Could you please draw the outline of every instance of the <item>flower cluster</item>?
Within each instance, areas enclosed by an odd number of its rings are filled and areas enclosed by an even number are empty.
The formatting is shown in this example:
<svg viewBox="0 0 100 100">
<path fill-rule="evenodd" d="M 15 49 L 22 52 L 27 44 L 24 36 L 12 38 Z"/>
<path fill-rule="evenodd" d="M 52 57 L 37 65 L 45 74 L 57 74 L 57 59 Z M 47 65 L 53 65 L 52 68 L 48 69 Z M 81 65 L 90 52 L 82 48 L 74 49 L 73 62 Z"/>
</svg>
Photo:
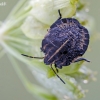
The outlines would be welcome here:
<svg viewBox="0 0 100 100">
<path fill-rule="evenodd" d="M 49 29 L 50 25 L 59 17 L 58 13 L 58 9 L 60 9 L 63 18 L 73 17 L 79 20 L 80 23 L 84 26 L 88 28 L 89 32 L 93 33 L 92 32 L 94 24 L 94 21 L 92 17 L 88 15 L 88 10 L 84 2 L 80 0 L 20 0 L 16 6 L 5 20 L 5 21 L 0 24 L 0 57 L 7 53 L 8 57 L 13 65 L 20 78 L 27 90 L 37 97 L 37 98 L 45 100 L 69 100 L 83 98 L 85 95 L 85 90 L 83 90 L 79 84 L 80 81 L 84 83 L 88 83 L 90 81 L 95 79 L 94 76 L 94 72 L 87 68 L 85 63 L 83 62 L 75 63 L 60 70 L 58 74 L 66 83 L 65 85 L 57 78 L 49 66 L 45 65 L 42 60 L 33 59 L 33 60 L 28 59 L 22 56 L 21 55 L 21 54 L 25 54 L 33 56 L 37 56 L 40 57 L 45 55 L 40 51 L 41 43 L 41 42 L 43 38 L 47 33 L 47 29 Z M 19 66 L 16 61 L 15 58 L 27 64 L 37 82 L 39 82 L 42 86 L 32 83 L 29 82 L 21 71 Z"/>
</svg>

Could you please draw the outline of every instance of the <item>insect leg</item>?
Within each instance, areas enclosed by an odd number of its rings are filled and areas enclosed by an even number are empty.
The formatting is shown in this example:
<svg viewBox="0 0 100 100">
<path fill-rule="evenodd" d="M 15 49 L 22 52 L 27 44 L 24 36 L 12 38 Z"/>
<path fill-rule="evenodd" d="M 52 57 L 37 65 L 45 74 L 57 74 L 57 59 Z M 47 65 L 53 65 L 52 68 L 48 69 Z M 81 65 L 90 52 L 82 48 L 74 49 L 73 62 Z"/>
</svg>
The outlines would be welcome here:
<svg viewBox="0 0 100 100">
<path fill-rule="evenodd" d="M 50 64 L 51 68 L 58 78 L 65 84 L 65 82 L 60 78 L 52 67 L 52 63 L 51 66 Z"/>
<path fill-rule="evenodd" d="M 57 68 L 57 65 L 55 63 L 55 67 L 58 74 L 59 71 Z"/>
<path fill-rule="evenodd" d="M 77 58 L 79 59 L 75 59 L 74 62 L 83 61 L 90 62 L 90 61 L 84 58 Z"/>
<path fill-rule="evenodd" d="M 34 57 L 23 54 L 21 54 L 21 55 L 31 58 L 42 59 L 45 57 Z"/>
</svg>

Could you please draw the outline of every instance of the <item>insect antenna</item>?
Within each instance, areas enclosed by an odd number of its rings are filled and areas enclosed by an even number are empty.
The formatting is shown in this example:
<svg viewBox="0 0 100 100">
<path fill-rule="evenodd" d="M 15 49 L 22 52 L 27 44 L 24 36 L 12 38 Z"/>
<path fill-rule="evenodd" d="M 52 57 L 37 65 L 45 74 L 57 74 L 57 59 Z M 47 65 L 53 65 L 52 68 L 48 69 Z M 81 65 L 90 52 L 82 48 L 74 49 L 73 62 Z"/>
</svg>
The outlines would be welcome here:
<svg viewBox="0 0 100 100">
<path fill-rule="evenodd" d="M 53 65 L 49 65 L 51 66 L 51 68 L 58 78 L 65 84 L 65 83 L 59 76 L 55 71 L 52 66 Z"/>
<path fill-rule="evenodd" d="M 39 59 L 43 59 L 45 57 L 33 57 L 28 55 L 22 54 L 20 54 L 26 57 Z"/>
<path fill-rule="evenodd" d="M 60 10 L 58 10 L 59 15 L 59 19 L 63 18 L 62 17 L 61 12 L 60 14 Z"/>
</svg>

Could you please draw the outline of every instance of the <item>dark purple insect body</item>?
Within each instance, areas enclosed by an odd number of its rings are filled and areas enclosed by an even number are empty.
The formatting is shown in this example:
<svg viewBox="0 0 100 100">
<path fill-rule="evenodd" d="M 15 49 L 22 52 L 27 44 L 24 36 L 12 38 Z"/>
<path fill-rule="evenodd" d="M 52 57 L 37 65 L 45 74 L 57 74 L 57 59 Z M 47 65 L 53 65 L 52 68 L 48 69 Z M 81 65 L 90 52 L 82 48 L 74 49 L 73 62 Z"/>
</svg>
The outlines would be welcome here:
<svg viewBox="0 0 100 100">
<path fill-rule="evenodd" d="M 82 55 L 86 52 L 89 42 L 89 37 L 88 30 L 79 23 L 78 20 L 77 20 L 73 18 L 61 18 L 61 15 L 59 10 L 59 12 L 60 18 L 55 22 L 53 23 L 48 31 L 48 33 L 42 41 L 42 45 L 41 50 L 43 51 L 45 55 L 44 59 L 44 63 L 47 65 L 50 65 L 55 64 L 55 68 L 56 67 L 61 69 L 63 66 L 67 66 L 71 64 L 72 63 L 84 60 L 88 62 L 90 61 L 86 60 L 88 59 L 82 58 Z"/>
<path fill-rule="evenodd" d="M 67 66 L 71 64 L 72 63 L 84 60 L 84 61 L 91 62 L 87 60 L 88 59 L 82 58 L 82 56 L 86 51 L 88 47 L 89 41 L 89 37 L 88 30 L 79 23 L 76 19 L 72 18 L 62 18 L 61 15 L 60 10 L 58 10 L 59 16 L 60 16 L 58 20 L 53 23 L 48 31 L 48 33 L 44 38 L 42 41 L 42 45 L 41 50 L 44 52 L 45 56 L 46 57 L 34 57 L 23 54 L 22 55 L 27 57 L 39 59 L 44 59 L 44 63 L 47 65 L 50 65 L 52 69 L 59 79 L 65 84 L 65 82 L 60 78 L 52 67 L 52 64 L 54 64 L 56 68 L 57 73 L 58 71 L 57 67 L 58 68 L 60 68 L 60 70 L 63 66 Z"/>
</svg>

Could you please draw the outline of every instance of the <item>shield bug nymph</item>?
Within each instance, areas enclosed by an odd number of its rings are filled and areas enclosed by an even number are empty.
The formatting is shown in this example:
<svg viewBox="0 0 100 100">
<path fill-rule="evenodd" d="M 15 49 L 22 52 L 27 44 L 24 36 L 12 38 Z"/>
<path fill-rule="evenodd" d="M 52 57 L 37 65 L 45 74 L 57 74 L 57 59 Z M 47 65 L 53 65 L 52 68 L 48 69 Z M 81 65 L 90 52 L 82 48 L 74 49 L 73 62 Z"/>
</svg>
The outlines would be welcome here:
<svg viewBox="0 0 100 100">
<path fill-rule="evenodd" d="M 60 10 L 58 10 L 59 16 L 60 16 L 50 27 L 50 29 L 49 29 L 47 34 L 42 41 L 42 45 L 41 49 L 42 51 L 45 55 L 45 57 L 33 57 L 26 55 L 22 54 L 25 56 L 32 58 L 44 59 L 44 62 L 46 65 L 50 65 L 52 69 L 59 79 L 65 84 L 65 83 L 57 74 L 52 67 L 52 64 L 54 64 L 57 70 L 58 70 L 57 68 L 62 69 L 63 66 L 67 66 L 71 64 L 72 63 L 84 60 L 85 61 L 90 62 L 90 61 L 84 58 L 82 58 L 82 56 L 86 51 L 88 47 L 89 41 L 89 35 L 88 30 L 79 23 L 79 21 L 73 18 L 62 18 L 62 16 L 60 12 Z"/>
</svg>

